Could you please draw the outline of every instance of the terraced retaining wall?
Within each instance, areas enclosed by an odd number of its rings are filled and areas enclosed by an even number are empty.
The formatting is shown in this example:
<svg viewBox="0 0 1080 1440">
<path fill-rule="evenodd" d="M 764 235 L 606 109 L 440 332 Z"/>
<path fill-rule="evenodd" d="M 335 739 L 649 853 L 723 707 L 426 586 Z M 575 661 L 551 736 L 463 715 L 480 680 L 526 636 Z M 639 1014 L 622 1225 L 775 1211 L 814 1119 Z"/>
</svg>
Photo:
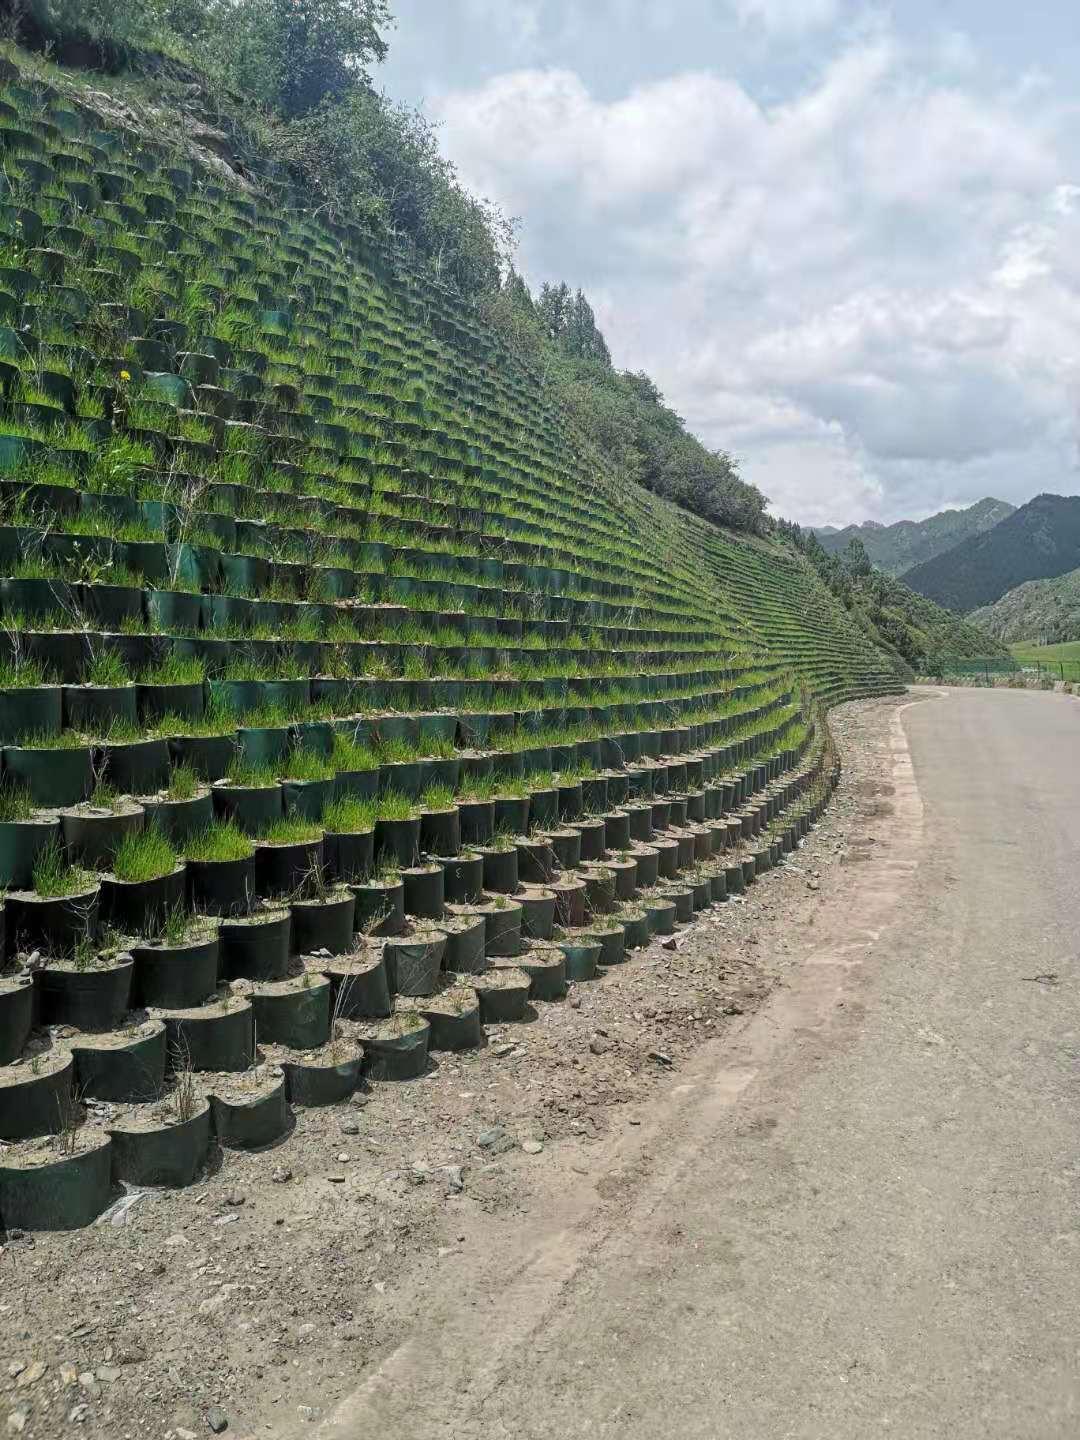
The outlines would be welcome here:
<svg viewBox="0 0 1080 1440">
<path fill-rule="evenodd" d="M 0 826 L 0 1223 L 31 1228 L 80 1226 L 102 1211 L 117 1183 L 186 1185 L 199 1173 L 210 1145 L 263 1145 L 286 1132 L 292 1107 L 340 1102 L 360 1083 L 421 1074 L 430 1049 L 479 1045 L 485 1021 L 514 1020 L 752 881 L 799 841 L 837 780 L 820 715 L 831 702 L 896 687 L 888 668 L 802 562 L 775 544 L 727 535 L 597 471 L 538 383 L 459 299 L 353 228 L 328 225 L 267 165 L 254 194 L 231 189 L 181 151 L 108 126 L 77 97 L 1 68 L 0 131 L 6 185 L 0 198 Z"/>
</svg>

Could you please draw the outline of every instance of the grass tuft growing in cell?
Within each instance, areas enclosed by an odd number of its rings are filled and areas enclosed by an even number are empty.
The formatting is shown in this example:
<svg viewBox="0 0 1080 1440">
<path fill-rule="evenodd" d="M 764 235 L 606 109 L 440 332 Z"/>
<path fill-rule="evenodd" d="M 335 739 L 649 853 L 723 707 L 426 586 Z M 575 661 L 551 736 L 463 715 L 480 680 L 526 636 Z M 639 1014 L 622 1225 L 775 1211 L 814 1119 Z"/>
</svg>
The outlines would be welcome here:
<svg viewBox="0 0 1080 1440">
<path fill-rule="evenodd" d="M 3 782 L 0 786 L 0 822 L 11 822 L 29 819 L 35 812 L 30 792 L 26 787 Z"/>
<path fill-rule="evenodd" d="M 39 852 L 34 864 L 32 874 L 32 888 L 37 895 L 43 898 L 60 898 L 78 894 L 92 888 L 96 882 L 96 877 L 91 873 L 71 863 L 60 845 L 52 843 Z"/>
<path fill-rule="evenodd" d="M 170 773 L 168 786 L 165 793 L 167 799 L 173 801 L 184 801 L 194 799 L 199 792 L 201 782 L 193 769 L 187 765 L 180 765 L 173 768 Z"/>
<path fill-rule="evenodd" d="M 280 774 L 283 779 L 298 781 L 317 781 L 333 779 L 336 773 L 334 765 L 314 752 L 299 747 L 291 750 L 280 764 Z"/>
<path fill-rule="evenodd" d="M 138 833 L 126 835 L 117 850 L 113 865 L 113 872 L 118 880 L 136 883 L 148 881 L 173 873 L 178 863 L 177 853 L 164 834 L 155 825 Z"/>
<path fill-rule="evenodd" d="M 116 687 L 125 686 L 131 683 L 131 678 L 122 660 L 112 651 L 101 651 L 93 657 L 84 674 L 85 683 L 92 685 L 106 687 Z"/>
<path fill-rule="evenodd" d="M 196 657 L 191 657 L 176 653 L 171 653 L 158 663 L 141 671 L 138 676 L 140 682 L 147 685 L 200 684 L 206 679 L 206 669 L 204 661 Z"/>
<path fill-rule="evenodd" d="M 327 832 L 338 834 L 360 834 L 372 830 L 380 809 L 375 800 L 364 800 L 353 797 L 346 797 L 332 801 L 324 810 L 322 824 Z"/>
<path fill-rule="evenodd" d="M 448 785 L 437 784 L 429 787 L 421 794 L 419 803 L 422 810 L 429 811 L 444 811 L 453 808 L 455 801 L 454 792 Z"/>
<path fill-rule="evenodd" d="M 0 689 L 23 689 L 47 684 L 44 668 L 36 659 L 25 659 L 17 662 L 7 661 L 0 663 Z"/>
<path fill-rule="evenodd" d="M 186 857 L 197 862 L 220 862 L 241 860 L 250 857 L 254 852 L 253 842 L 232 822 L 218 822 L 193 836 L 187 842 Z"/>
<path fill-rule="evenodd" d="M 415 818 L 418 812 L 415 805 L 406 796 L 394 791 L 389 791 L 378 800 L 377 818 L 383 820 L 407 820 Z"/>
<path fill-rule="evenodd" d="M 290 815 L 274 821 L 261 832 L 260 839 L 270 844 L 297 844 L 314 842 L 320 839 L 325 831 L 323 825 L 294 815 Z"/>
</svg>

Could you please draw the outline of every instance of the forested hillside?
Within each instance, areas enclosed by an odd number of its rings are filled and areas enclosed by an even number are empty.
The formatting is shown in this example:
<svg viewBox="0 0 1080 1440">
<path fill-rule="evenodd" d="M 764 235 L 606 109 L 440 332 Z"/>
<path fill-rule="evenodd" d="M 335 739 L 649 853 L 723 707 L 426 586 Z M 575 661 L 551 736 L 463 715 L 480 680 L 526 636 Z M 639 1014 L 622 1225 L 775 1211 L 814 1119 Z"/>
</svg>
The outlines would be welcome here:
<svg viewBox="0 0 1080 1440">
<path fill-rule="evenodd" d="M 1028 641 L 1049 644 L 1080 640 L 1080 568 L 1054 578 L 1029 581 L 1008 592 L 992 604 L 971 613 L 969 620 L 1005 643 Z"/>
<path fill-rule="evenodd" d="M 985 498 L 968 507 L 943 511 L 920 521 L 901 521 L 887 526 L 869 522 L 840 529 L 829 527 L 814 531 L 827 554 L 840 554 L 853 538 L 861 543 L 872 565 L 887 574 L 898 578 L 915 566 L 946 552 L 969 537 L 983 533 L 1014 512 L 1015 507 L 1005 502 L 990 498 Z"/>
<path fill-rule="evenodd" d="M 1009 591 L 1029 580 L 1061 575 L 1080 566 L 1080 497 L 1065 497 L 1043 493 L 983 534 L 971 537 L 947 553 L 909 571 L 903 579 L 917 592 L 961 614 L 993 604 Z"/>
<path fill-rule="evenodd" d="M 971 620 L 967 621 L 909 588 L 905 583 L 874 569 L 859 539 L 850 539 L 841 554 L 828 554 L 814 532 L 783 524 L 779 527 L 788 534 L 793 544 L 810 562 L 838 600 L 869 636 L 906 666 L 922 670 L 937 657 L 981 657 L 1007 654 L 1004 645 Z"/>
</svg>

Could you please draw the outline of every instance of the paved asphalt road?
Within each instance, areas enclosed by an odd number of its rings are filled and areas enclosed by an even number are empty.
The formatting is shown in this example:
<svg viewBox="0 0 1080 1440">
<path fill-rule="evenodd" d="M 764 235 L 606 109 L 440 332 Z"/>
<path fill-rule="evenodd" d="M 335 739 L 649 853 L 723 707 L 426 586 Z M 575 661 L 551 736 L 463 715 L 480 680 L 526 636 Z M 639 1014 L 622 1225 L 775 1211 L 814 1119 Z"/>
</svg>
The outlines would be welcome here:
<svg viewBox="0 0 1080 1440">
<path fill-rule="evenodd" d="M 1080 1088 L 1080 701 L 1052 694 L 956 690 L 920 697 L 893 716 L 891 786 L 844 876 L 838 904 L 824 905 L 794 978 L 748 1026 L 733 1053 L 713 1053 L 679 1086 L 644 1138 L 637 1164 L 612 1170 L 608 1220 L 598 1228 L 567 1221 L 508 1287 L 503 1308 L 476 1314 L 453 1342 L 444 1337 L 437 1367 L 400 1355 L 326 1431 L 329 1436 L 400 1436 L 622 1437 L 626 1440 L 860 1440 L 879 1435 L 957 1440 L 1054 1440 L 1080 1436 Z M 444 1383 L 447 1368 L 467 1378 L 450 1394 Z"/>
</svg>

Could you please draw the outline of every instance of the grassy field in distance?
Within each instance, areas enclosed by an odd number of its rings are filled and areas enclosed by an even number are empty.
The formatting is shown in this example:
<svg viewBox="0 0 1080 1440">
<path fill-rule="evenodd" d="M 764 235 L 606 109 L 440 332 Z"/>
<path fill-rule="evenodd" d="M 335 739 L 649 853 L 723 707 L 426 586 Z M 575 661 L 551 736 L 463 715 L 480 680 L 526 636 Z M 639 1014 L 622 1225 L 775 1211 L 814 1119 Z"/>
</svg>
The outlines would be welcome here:
<svg viewBox="0 0 1080 1440">
<path fill-rule="evenodd" d="M 1063 663 L 1066 667 L 1073 666 L 1080 667 L 1080 641 L 1066 642 L 1042 646 L 1029 641 L 1016 643 L 1009 646 L 1012 653 L 1020 664 L 1026 666 L 1038 664 L 1055 667 Z"/>
</svg>

